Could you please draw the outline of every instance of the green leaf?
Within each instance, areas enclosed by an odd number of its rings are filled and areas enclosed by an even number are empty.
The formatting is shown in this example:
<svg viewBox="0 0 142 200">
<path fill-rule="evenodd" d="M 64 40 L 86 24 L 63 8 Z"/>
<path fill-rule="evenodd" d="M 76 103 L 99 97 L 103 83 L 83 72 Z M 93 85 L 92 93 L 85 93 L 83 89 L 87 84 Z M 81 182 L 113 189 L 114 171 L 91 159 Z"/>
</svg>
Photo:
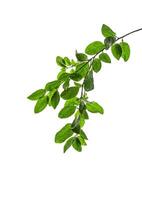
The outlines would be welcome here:
<svg viewBox="0 0 142 200">
<path fill-rule="evenodd" d="M 61 83 L 61 81 L 57 80 L 50 82 L 46 84 L 45 88 L 47 91 L 51 91 L 55 89 L 59 88 L 59 87 Z"/>
<path fill-rule="evenodd" d="M 89 119 L 89 118 L 88 114 L 86 110 L 84 110 L 82 114 L 83 114 L 84 119 L 87 119 L 85 120 Z"/>
<path fill-rule="evenodd" d="M 70 66 L 71 64 L 71 62 L 69 58 L 68 57 L 64 57 L 64 61 L 67 66 Z"/>
<path fill-rule="evenodd" d="M 65 125 L 61 130 L 56 133 L 55 138 L 55 143 L 62 143 L 67 139 L 73 135 L 73 133 L 71 129 L 71 125 L 69 123 Z"/>
<path fill-rule="evenodd" d="M 71 138 L 67 140 L 64 146 L 64 153 L 71 147 L 74 140 L 74 137 L 71 137 Z"/>
<path fill-rule="evenodd" d="M 79 113 L 80 111 L 81 115 L 86 108 L 86 105 L 85 105 L 84 101 L 81 100 L 79 107 Z"/>
<path fill-rule="evenodd" d="M 89 66 L 88 62 L 82 62 L 84 63 L 77 64 L 76 69 L 77 73 L 79 73 L 83 78 L 85 76 L 89 68 Z"/>
<path fill-rule="evenodd" d="M 82 150 L 82 148 L 80 140 L 76 137 L 75 137 L 73 142 L 72 145 L 75 150 L 79 152 L 83 151 Z"/>
<path fill-rule="evenodd" d="M 40 98 L 37 102 L 35 106 L 34 111 L 36 113 L 38 113 L 44 110 L 46 107 L 49 101 L 49 100 L 48 96 L 43 96 L 45 97 Z"/>
<path fill-rule="evenodd" d="M 63 67 L 67 67 L 66 66 L 65 64 L 66 64 L 63 58 L 59 56 L 56 57 L 56 62 L 59 66 Z"/>
<path fill-rule="evenodd" d="M 102 65 L 100 59 L 97 58 L 93 60 L 92 65 L 93 71 L 97 73 L 98 72 L 101 70 Z"/>
<path fill-rule="evenodd" d="M 68 80 L 69 76 L 69 74 L 65 72 L 59 75 L 58 76 L 58 80 L 60 81 L 64 81 Z"/>
<path fill-rule="evenodd" d="M 83 115 L 81 115 L 80 119 L 80 123 L 79 124 L 81 128 L 83 127 L 85 123 L 85 119 Z"/>
<path fill-rule="evenodd" d="M 82 77 L 79 73 L 74 72 L 76 73 L 73 73 L 69 75 L 72 80 L 77 81 L 79 81 L 83 78 Z"/>
<path fill-rule="evenodd" d="M 56 91 L 53 95 L 51 99 L 51 104 L 54 109 L 56 108 L 59 103 L 60 99 L 60 96 L 58 91 Z"/>
<path fill-rule="evenodd" d="M 94 82 L 93 75 L 93 71 L 91 70 L 87 75 L 84 81 L 84 87 L 85 91 L 90 91 L 94 89 Z"/>
<path fill-rule="evenodd" d="M 122 57 L 126 63 L 126 60 L 127 62 L 130 56 L 130 48 L 129 44 L 125 42 L 121 42 L 120 44 L 122 51 Z"/>
<path fill-rule="evenodd" d="M 71 125 L 71 127 L 72 129 L 79 125 L 80 121 L 80 115 L 78 116 L 76 116 Z"/>
<path fill-rule="evenodd" d="M 108 37 L 106 38 L 105 38 L 104 42 L 106 49 L 109 49 L 110 45 L 111 47 L 112 45 L 116 40 L 116 38 L 114 37 Z"/>
<path fill-rule="evenodd" d="M 79 90 L 79 88 L 77 87 L 69 87 L 69 88 L 65 90 L 61 93 L 61 97 L 65 100 L 66 100 L 70 99 L 74 97 L 78 94 Z"/>
<path fill-rule="evenodd" d="M 88 139 L 84 131 L 81 129 L 80 133 L 81 137 L 85 139 L 85 140 L 89 140 Z"/>
<path fill-rule="evenodd" d="M 74 106 L 77 105 L 75 106 L 79 105 L 79 99 L 77 97 L 73 97 L 75 98 L 70 99 L 65 102 L 64 106 L 71 106 L 72 105 Z"/>
<path fill-rule="evenodd" d="M 120 45 L 119 44 L 115 44 L 111 47 L 111 51 L 114 57 L 118 60 L 119 60 L 122 54 L 122 50 Z"/>
<path fill-rule="evenodd" d="M 90 112 L 94 113 L 98 113 L 103 114 L 104 113 L 104 109 L 96 102 L 87 102 L 86 105 L 87 110 Z"/>
<path fill-rule="evenodd" d="M 85 53 L 89 55 L 93 55 L 101 51 L 105 48 L 105 46 L 102 42 L 98 41 L 96 41 L 91 43 L 86 47 L 85 52 Z"/>
<path fill-rule="evenodd" d="M 85 145 L 86 146 L 87 145 L 85 140 L 83 140 L 85 139 L 80 136 L 78 136 L 78 138 L 80 141 L 81 145 Z"/>
<path fill-rule="evenodd" d="M 64 82 L 63 87 L 64 91 L 65 90 L 69 87 L 70 79 L 68 79 Z"/>
<path fill-rule="evenodd" d="M 45 89 L 40 89 L 36 91 L 26 98 L 28 98 L 30 100 L 37 100 L 45 95 L 46 91 Z"/>
<path fill-rule="evenodd" d="M 73 132 L 79 134 L 81 129 L 80 124 L 77 125 L 73 128 L 72 129 Z"/>
<path fill-rule="evenodd" d="M 99 55 L 99 59 L 104 62 L 107 63 L 111 63 L 111 60 L 108 54 L 106 53 L 102 53 Z"/>
<path fill-rule="evenodd" d="M 112 31 L 112 29 L 108 26 L 104 24 L 103 23 L 101 30 L 102 33 L 104 37 L 115 37 L 116 35 L 116 33 Z"/>
<path fill-rule="evenodd" d="M 74 114 L 75 110 L 76 110 L 76 106 L 70 105 L 72 106 L 66 106 L 62 109 L 61 110 L 58 115 L 59 118 L 67 118 Z"/>
<path fill-rule="evenodd" d="M 83 53 L 78 53 L 76 50 L 76 57 L 78 61 L 84 61 L 88 60 L 88 59 L 87 55 Z"/>
</svg>

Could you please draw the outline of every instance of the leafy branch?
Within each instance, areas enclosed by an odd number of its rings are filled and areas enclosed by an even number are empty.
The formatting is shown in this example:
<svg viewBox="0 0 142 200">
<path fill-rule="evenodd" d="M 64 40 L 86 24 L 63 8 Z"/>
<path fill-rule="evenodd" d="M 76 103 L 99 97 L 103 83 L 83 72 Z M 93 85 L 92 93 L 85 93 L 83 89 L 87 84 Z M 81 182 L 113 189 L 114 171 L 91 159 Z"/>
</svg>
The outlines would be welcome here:
<svg viewBox="0 0 142 200">
<path fill-rule="evenodd" d="M 111 58 L 105 51 L 111 49 L 112 54 L 118 61 L 121 57 L 126 63 L 130 56 L 130 47 L 128 43 L 124 42 L 124 38 L 134 33 L 142 30 L 142 28 L 135 30 L 124 35 L 118 38 L 116 34 L 108 25 L 103 24 L 101 31 L 104 38 L 103 42 L 99 41 L 95 41 L 89 44 L 85 49 L 85 53 L 81 53 L 75 52 L 76 60 L 66 57 L 56 56 L 56 62 L 59 67 L 60 65 L 60 71 L 57 76 L 56 80 L 47 83 L 44 88 L 36 91 L 29 96 L 28 95 L 28 99 L 36 101 L 34 112 L 39 113 L 45 109 L 47 105 L 52 106 L 55 110 L 58 105 L 61 98 L 65 101 L 64 106 L 58 114 L 58 117 L 62 119 L 70 117 L 74 114 L 74 118 L 72 122 L 67 124 L 56 133 L 55 138 L 55 143 L 61 143 L 65 142 L 64 147 L 64 153 L 72 146 L 76 151 L 81 152 L 83 146 L 87 145 L 86 141 L 88 140 L 86 133 L 82 130 L 85 123 L 85 121 L 89 119 L 89 113 L 95 113 L 104 114 L 104 109 L 100 104 L 95 101 L 88 101 L 88 92 L 94 90 L 94 82 L 93 73 L 98 73 L 102 67 L 102 63 L 111 63 Z M 78 96 L 80 92 L 80 98 Z"/>
</svg>

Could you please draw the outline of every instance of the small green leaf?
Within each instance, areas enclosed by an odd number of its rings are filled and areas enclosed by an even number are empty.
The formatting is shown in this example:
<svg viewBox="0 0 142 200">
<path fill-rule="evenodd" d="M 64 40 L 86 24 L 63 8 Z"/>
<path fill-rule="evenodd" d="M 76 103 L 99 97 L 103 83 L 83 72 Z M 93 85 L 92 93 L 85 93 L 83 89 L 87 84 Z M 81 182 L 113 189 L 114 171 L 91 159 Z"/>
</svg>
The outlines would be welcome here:
<svg viewBox="0 0 142 200">
<path fill-rule="evenodd" d="M 66 100 L 70 99 L 74 97 L 78 94 L 79 90 L 79 87 L 69 87 L 69 88 L 65 90 L 61 93 L 61 97 L 65 100 Z"/>
<path fill-rule="evenodd" d="M 80 140 L 81 145 L 85 145 L 86 147 L 87 144 L 83 137 L 79 136 L 78 137 L 79 141 Z"/>
<path fill-rule="evenodd" d="M 130 48 L 129 44 L 125 42 L 121 42 L 120 44 L 122 51 L 122 57 L 126 63 L 126 60 L 127 62 L 130 56 Z"/>
<path fill-rule="evenodd" d="M 67 118 L 74 114 L 75 110 L 76 110 L 76 106 L 70 105 L 72 106 L 66 106 L 62 109 L 61 110 L 58 115 L 59 118 Z"/>
<path fill-rule="evenodd" d="M 43 96 L 45 97 L 40 98 L 37 102 L 35 106 L 34 111 L 36 113 L 38 113 L 44 110 L 46 107 L 49 101 L 49 100 L 48 96 Z"/>
<path fill-rule="evenodd" d="M 90 91 L 94 89 L 94 82 L 93 75 L 93 71 L 91 70 L 87 75 L 85 78 L 84 83 L 84 87 L 85 91 Z"/>
<path fill-rule="evenodd" d="M 84 110 L 82 114 L 83 114 L 84 119 L 88 120 L 89 118 L 88 114 L 86 110 Z"/>
<path fill-rule="evenodd" d="M 94 113 L 98 113 L 103 114 L 104 113 L 104 109 L 96 102 L 87 102 L 86 107 L 88 111 Z"/>
<path fill-rule="evenodd" d="M 40 89 L 36 91 L 26 98 L 28 98 L 30 100 L 37 100 L 45 95 L 46 91 L 45 89 Z"/>
<path fill-rule="evenodd" d="M 111 51 L 114 57 L 118 60 L 119 60 L 122 54 L 122 49 L 120 45 L 119 44 L 115 44 L 111 47 Z"/>
<path fill-rule="evenodd" d="M 63 67 L 67 67 L 66 66 L 65 64 L 66 64 L 63 58 L 59 56 L 56 57 L 56 62 L 59 66 Z"/>
<path fill-rule="evenodd" d="M 70 66 L 71 64 L 71 62 L 69 58 L 68 57 L 64 57 L 64 61 L 67 66 Z"/>
<path fill-rule="evenodd" d="M 105 38 L 104 42 L 106 49 L 109 49 L 110 45 L 111 47 L 112 45 L 116 40 L 116 38 L 114 37 L 108 37 L 106 38 Z"/>
<path fill-rule="evenodd" d="M 51 91 L 55 89 L 59 88 L 59 87 L 61 83 L 61 81 L 57 80 L 50 82 L 46 84 L 45 88 L 47 91 Z"/>
<path fill-rule="evenodd" d="M 71 106 L 72 105 L 74 106 L 77 105 L 75 106 L 79 105 L 79 99 L 77 97 L 73 97 L 75 98 L 72 98 L 66 101 L 64 105 L 65 106 Z"/>
<path fill-rule="evenodd" d="M 101 30 L 102 33 L 104 37 L 115 37 L 116 35 L 116 33 L 112 31 L 112 29 L 108 26 L 104 24 L 103 23 Z"/>
<path fill-rule="evenodd" d="M 81 137 L 85 139 L 85 140 L 89 140 L 88 139 L 84 131 L 81 129 L 80 133 Z"/>
<path fill-rule="evenodd" d="M 55 138 L 55 143 L 62 143 L 67 139 L 73 135 L 73 133 L 71 129 L 71 125 L 70 124 L 66 124 L 61 130 L 56 133 Z"/>
<path fill-rule="evenodd" d="M 82 150 L 82 148 L 80 140 L 76 137 L 75 137 L 73 142 L 72 145 L 75 150 L 79 152 L 83 151 Z"/>
<path fill-rule="evenodd" d="M 58 91 L 56 91 L 53 95 L 51 99 L 51 104 L 54 109 L 56 108 L 59 103 L 60 99 L 60 96 Z"/>
<path fill-rule="evenodd" d="M 106 53 L 102 53 L 99 55 L 99 59 L 104 62 L 107 63 L 111 63 L 111 60 L 108 54 Z"/>
<path fill-rule="evenodd" d="M 84 61 L 88 60 L 88 59 L 87 55 L 83 53 L 78 53 L 76 50 L 76 57 L 78 61 Z"/>
<path fill-rule="evenodd" d="M 71 127 L 72 129 L 79 125 L 80 121 L 80 116 L 76 116 L 71 125 Z"/>
<path fill-rule="evenodd" d="M 66 142 L 64 146 L 64 153 L 71 147 L 74 140 L 74 137 L 70 137 L 72 138 L 69 138 Z"/>
<path fill-rule="evenodd" d="M 97 73 L 98 72 L 101 70 L 102 65 L 100 59 L 97 58 L 93 60 L 92 65 L 93 71 Z"/>
<path fill-rule="evenodd" d="M 84 101 L 81 101 L 79 107 L 79 113 L 80 111 L 81 115 L 86 108 L 86 106 L 84 102 Z"/>
<path fill-rule="evenodd" d="M 85 53 L 89 55 L 93 55 L 101 51 L 105 48 L 105 46 L 102 42 L 98 41 L 96 41 L 91 43 L 86 47 L 85 52 Z"/>
<path fill-rule="evenodd" d="M 68 79 L 64 82 L 63 87 L 64 91 L 65 90 L 69 87 L 70 79 Z"/>
<path fill-rule="evenodd" d="M 74 72 L 76 73 L 73 73 L 69 75 L 72 80 L 77 81 L 79 81 L 83 78 L 82 77 L 79 73 Z"/>
</svg>

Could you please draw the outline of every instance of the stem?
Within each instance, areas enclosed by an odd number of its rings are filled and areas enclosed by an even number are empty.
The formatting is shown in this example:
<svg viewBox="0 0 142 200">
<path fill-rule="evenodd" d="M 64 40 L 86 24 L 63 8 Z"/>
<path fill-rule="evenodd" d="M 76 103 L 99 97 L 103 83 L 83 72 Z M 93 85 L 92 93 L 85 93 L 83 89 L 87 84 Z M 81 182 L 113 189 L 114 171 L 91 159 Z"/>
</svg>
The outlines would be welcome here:
<svg viewBox="0 0 142 200">
<path fill-rule="evenodd" d="M 117 41 L 124 38 L 124 37 L 128 37 L 126 36 L 130 35 L 134 33 L 142 30 L 142 28 L 135 30 L 128 33 L 120 37 L 115 41 Z"/>
<path fill-rule="evenodd" d="M 137 29 L 126 34 L 122 36 L 117 38 L 115 42 L 113 44 L 120 40 L 121 39 L 122 39 L 134 33 L 142 30 L 142 28 L 138 29 Z M 91 61 L 98 55 L 106 49 L 104 47 L 102 50 L 97 53 L 92 57 L 85 63 L 84 62 L 84 66 L 83 64 L 82 67 L 76 71 L 76 72 L 80 71 L 83 67 Z"/>
<path fill-rule="evenodd" d="M 117 38 L 113 44 L 111 46 L 118 41 L 134 33 L 142 30 L 142 28 L 138 28 L 140 29 L 137 29 L 126 34 L 122 36 Z M 87 64 L 94 59 L 96 59 L 94 58 L 106 49 L 104 48 L 101 50 L 92 57 L 85 63 L 84 64 L 83 66 L 82 64 L 82 67 L 75 71 L 78 72 L 79 71 Z M 80 100 L 83 96 L 83 92 L 84 82 L 83 80 L 83 82 L 81 88 L 81 95 Z M 89 72 L 91 68 L 91 64 L 88 71 L 88 73 L 87 71 L 85 78 L 84 76 L 84 81 L 86 77 Z"/>
</svg>

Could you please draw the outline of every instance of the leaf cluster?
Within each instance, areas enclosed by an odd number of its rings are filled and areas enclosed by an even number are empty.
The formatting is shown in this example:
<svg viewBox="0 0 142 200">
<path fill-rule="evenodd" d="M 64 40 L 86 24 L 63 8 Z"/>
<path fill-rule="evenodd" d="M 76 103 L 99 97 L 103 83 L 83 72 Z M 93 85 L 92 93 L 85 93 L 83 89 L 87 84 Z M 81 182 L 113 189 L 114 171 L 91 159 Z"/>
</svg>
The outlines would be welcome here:
<svg viewBox="0 0 142 200">
<path fill-rule="evenodd" d="M 130 56 L 130 47 L 128 43 L 124 42 L 123 37 L 120 43 L 119 39 L 114 31 L 107 25 L 103 24 L 101 31 L 104 37 L 103 41 L 94 41 L 87 45 L 84 52 L 79 53 L 77 50 L 75 53 L 75 59 L 70 59 L 67 57 L 56 56 L 56 63 L 60 70 L 55 80 L 47 83 L 44 88 L 37 90 L 30 95 L 27 99 L 37 102 L 35 103 L 34 112 L 39 113 L 44 110 L 48 106 L 53 107 L 51 108 L 56 109 L 59 104 L 61 100 L 64 101 L 64 106 L 59 110 L 58 117 L 62 119 L 71 117 L 71 123 L 68 123 L 57 132 L 55 136 L 55 143 L 64 143 L 64 153 L 72 146 L 76 151 L 81 152 L 83 147 L 83 146 L 87 145 L 87 136 L 83 129 L 85 123 L 89 118 L 89 114 L 94 113 L 103 114 L 104 110 L 102 106 L 94 100 L 92 101 L 88 100 L 88 93 L 94 89 L 94 74 L 95 74 L 101 71 L 103 63 L 110 64 L 111 62 L 111 57 L 106 51 L 110 49 L 112 54 L 114 58 L 118 60 L 121 58 L 126 62 Z"/>
</svg>

